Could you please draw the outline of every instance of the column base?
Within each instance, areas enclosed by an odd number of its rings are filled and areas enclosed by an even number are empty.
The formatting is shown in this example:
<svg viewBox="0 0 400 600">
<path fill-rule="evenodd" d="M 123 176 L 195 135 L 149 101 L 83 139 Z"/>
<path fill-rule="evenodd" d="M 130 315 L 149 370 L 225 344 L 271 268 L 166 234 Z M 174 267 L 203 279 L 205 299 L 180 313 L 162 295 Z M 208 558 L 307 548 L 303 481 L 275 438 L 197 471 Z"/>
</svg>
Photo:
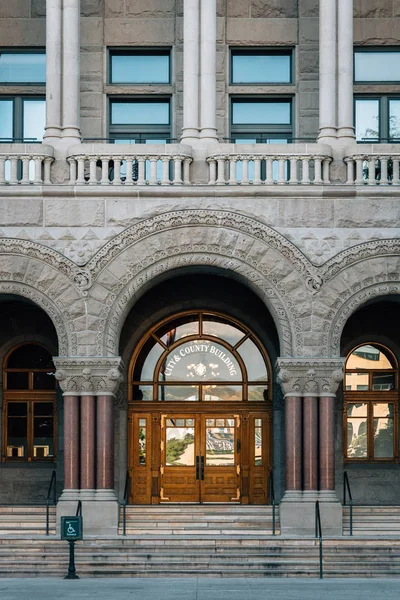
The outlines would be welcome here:
<svg viewBox="0 0 400 600">
<path fill-rule="evenodd" d="M 280 516 L 281 534 L 283 535 L 315 537 L 315 502 L 307 499 L 296 503 L 292 501 L 288 502 L 282 501 L 280 505 Z M 324 537 L 331 536 L 342 536 L 342 506 L 336 497 L 336 501 L 324 501 L 319 505 L 320 509 L 321 522 L 322 532 Z"/>
<path fill-rule="evenodd" d="M 82 502 L 83 532 L 83 538 L 90 536 L 116 536 L 118 532 L 119 506 L 115 496 L 113 500 L 108 500 L 104 499 L 100 502 L 95 499 L 84 499 L 81 494 L 80 498 Z M 57 505 L 56 518 L 57 535 L 60 535 L 61 516 L 75 516 L 77 507 L 77 501 L 65 500 L 61 497 Z"/>
<path fill-rule="evenodd" d="M 303 492 L 300 490 L 287 490 L 285 492 L 281 502 L 301 502 L 303 498 Z"/>
<path fill-rule="evenodd" d="M 82 502 L 85 501 L 95 500 L 96 498 L 96 490 L 94 489 L 81 489 L 80 494 L 80 499 Z"/>
<path fill-rule="evenodd" d="M 319 500 L 319 494 L 318 490 L 307 490 L 303 491 L 303 501 L 306 502 L 315 502 Z"/>
<path fill-rule="evenodd" d="M 109 489 L 106 489 L 102 490 L 96 490 L 95 495 L 95 501 L 100 502 L 117 501 L 117 497 L 114 490 Z"/>
</svg>

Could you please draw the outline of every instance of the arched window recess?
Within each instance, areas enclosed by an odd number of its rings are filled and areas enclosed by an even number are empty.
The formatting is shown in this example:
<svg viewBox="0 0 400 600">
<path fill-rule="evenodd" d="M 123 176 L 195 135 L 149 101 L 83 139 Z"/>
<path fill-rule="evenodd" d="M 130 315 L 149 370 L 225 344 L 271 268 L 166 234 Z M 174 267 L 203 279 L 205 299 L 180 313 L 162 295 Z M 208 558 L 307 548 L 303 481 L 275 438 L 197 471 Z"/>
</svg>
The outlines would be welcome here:
<svg viewBox="0 0 400 600">
<path fill-rule="evenodd" d="M 184 401 L 246 401 L 262 402 L 270 400 L 270 365 L 267 357 L 255 335 L 240 323 L 223 315 L 204 311 L 194 311 L 180 314 L 157 325 L 143 339 L 132 360 L 130 374 L 132 385 L 130 400 L 161 401 L 179 402 Z"/>
</svg>

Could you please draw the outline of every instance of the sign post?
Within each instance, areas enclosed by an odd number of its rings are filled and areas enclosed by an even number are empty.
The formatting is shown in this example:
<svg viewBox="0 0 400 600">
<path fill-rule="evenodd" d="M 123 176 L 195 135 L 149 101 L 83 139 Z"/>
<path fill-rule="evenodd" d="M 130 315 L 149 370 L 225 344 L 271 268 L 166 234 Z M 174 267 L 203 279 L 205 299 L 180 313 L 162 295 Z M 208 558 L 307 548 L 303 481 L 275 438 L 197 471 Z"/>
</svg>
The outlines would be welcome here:
<svg viewBox="0 0 400 600">
<path fill-rule="evenodd" d="M 82 516 L 72 516 L 70 517 L 66 516 L 61 518 L 61 539 L 69 542 L 69 561 L 68 572 L 64 579 L 80 579 L 76 574 L 74 548 L 75 541 L 83 539 L 83 521 Z"/>
</svg>

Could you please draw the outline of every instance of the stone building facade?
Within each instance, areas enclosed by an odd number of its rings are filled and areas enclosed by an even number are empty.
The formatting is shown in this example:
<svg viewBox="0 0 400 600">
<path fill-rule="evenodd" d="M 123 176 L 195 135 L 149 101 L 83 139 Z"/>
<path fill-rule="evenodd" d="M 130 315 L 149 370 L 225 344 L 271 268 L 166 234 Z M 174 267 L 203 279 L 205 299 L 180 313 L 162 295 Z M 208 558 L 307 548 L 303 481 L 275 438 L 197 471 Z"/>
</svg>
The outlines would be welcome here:
<svg viewBox="0 0 400 600">
<path fill-rule="evenodd" d="M 2 366 L 0 504 L 22 504 L 43 501 L 52 470 L 58 470 L 59 514 L 67 514 L 80 498 L 90 508 L 87 525 L 95 533 L 114 532 L 128 471 L 131 503 L 185 502 L 191 474 L 183 469 L 211 456 L 205 448 L 222 434 L 236 444 L 218 464 L 227 468 L 217 501 L 268 503 L 270 474 L 273 473 L 276 497 L 281 502 L 282 531 L 306 533 L 313 529 L 313 503 L 321 499 L 326 526 L 336 533 L 342 530 L 340 498 L 345 469 L 351 481 L 353 496 L 360 504 L 397 504 L 398 482 L 398 365 L 400 344 L 397 307 L 400 292 L 399 189 L 400 75 L 384 65 L 399 57 L 400 3 L 397 0 L 9 0 L 0 6 L 0 355 Z M 203 374 L 204 351 L 195 358 L 194 395 L 183 394 L 183 378 L 168 400 L 168 375 L 165 366 L 172 352 L 185 352 L 185 336 L 209 348 L 216 335 L 227 356 L 242 366 L 238 396 L 206 395 L 211 375 Z M 12 351 L 25 346 L 45 348 L 53 356 L 57 389 L 46 396 L 35 374 L 41 367 L 18 366 Z M 198 443 L 188 465 L 163 454 L 170 440 L 193 434 Z M 34 402 L 54 402 L 52 451 L 35 428 L 49 425 Z M 346 357 L 355 355 L 370 363 L 353 368 L 360 376 L 370 373 L 369 383 L 343 384 Z M 211 471 L 208 492 L 200 480 L 191 502 L 211 501 L 218 478 Z M 255 347 L 245 355 L 222 331 L 241 331 Z M 45 107 L 42 137 L 28 108 L 28 100 Z M 27 58 L 46 54 L 46 78 L 37 77 Z M 142 375 L 152 348 L 161 347 L 152 376 Z M 30 372 L 33 384 L 13 384 L 11 373 Z M 174 418 L 186 419 L 177 438 L 168 437 Z M 266 375 L 249 376 L 252 366 L 263 359 Z M 181 468 L 182 488 L 163 472 Z M 390 439 L 382 451 L 376 437 L 383 428 Z M 151 78 L 158 58 L 168 70 Z M 372 370 L 378 355 L 387 358 L 386 367 Z M 256 453 L 262 421 L 262 458 Z M 207 335 L 203 323 L 218 324 Z M 16 64 L 22 64 L 21 76 L 12 74 Z M 189 327 L 180 339 L 179 327 Z"/>
</svg>

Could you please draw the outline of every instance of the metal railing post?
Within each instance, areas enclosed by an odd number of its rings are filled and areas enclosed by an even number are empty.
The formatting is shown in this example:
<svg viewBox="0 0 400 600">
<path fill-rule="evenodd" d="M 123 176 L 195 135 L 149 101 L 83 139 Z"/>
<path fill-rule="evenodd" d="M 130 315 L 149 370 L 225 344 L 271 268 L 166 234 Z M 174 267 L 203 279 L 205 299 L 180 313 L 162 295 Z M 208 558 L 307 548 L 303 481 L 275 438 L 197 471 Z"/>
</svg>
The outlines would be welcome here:
<svg viewBox="0 0 400 600">
<path fill-rule="evenodd" d="M 349 481 L 348 476 L 346 471 L 344 471 L 343 480 L 343 506 L 346 506 L 347 502 L 347 494 L 349 499 L 350 519 L 350 536 L 353 536 L 353 502 Z"/>
<path fill-rule="evenodd" d="M 319 541 L 319 578 L 323 580 L 323 548 L 322 541 L 323 543 L 322 530 L 320 512 L 319 501 L 316 501 L 315 508 L 315 536 Z"/>
<path fill-rule="evenodd" d="M 271 471 L 269 478 L 269 487 L 270 503 L 272 506 L 272 535 L 275 536 L 276 534 L 276 507 L 275 496 L 274 487 L 273 472 Z"/>
<path fill-rule="evenodd" d="M 56 476 L 56 472 L 57 471 L 53 470 L 50 482 L 46 499 L 46 535 L 49 536 L 49 515 L 50 499 L 52 495 L 53 501 L 53 505 L 56 505 L 57 501 Z"/>
</svg>

